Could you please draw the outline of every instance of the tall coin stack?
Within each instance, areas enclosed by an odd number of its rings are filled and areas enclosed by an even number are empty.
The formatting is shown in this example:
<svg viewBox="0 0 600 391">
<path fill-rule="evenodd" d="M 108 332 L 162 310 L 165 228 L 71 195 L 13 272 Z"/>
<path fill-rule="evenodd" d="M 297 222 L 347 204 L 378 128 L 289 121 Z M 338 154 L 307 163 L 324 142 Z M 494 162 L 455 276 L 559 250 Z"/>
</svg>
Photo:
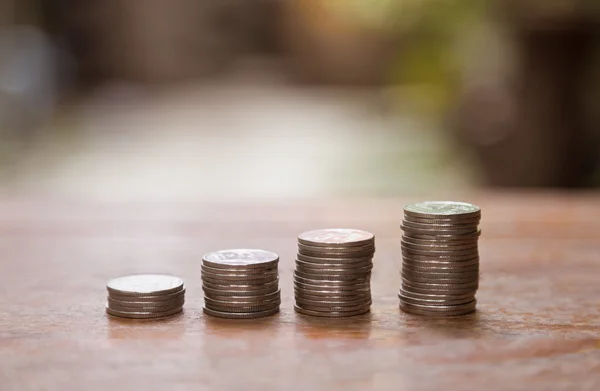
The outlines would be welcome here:
<svg viewBox="0 0 600 391">
<path fill-rule="evenodd" d="M 204 313 L 217 317 L 235 319 L 252 319 L 272 315 L 278 312 L 281 302 L 278 273 L 279 258 L 277 254 L 267 251 L 255 249 L 235 249 L 214 252 L 204 255 L 202 262 L 202 285 L 204 293 Z"/>
<path fill-rule="evenodd" d="M 106 306 L 106 312 L 111 315 L 120 317 L 141 319 L 166 317 L 181 312 L 185 301 L 185 289 L 183 280 L 174 276 L 158 274 L 140 274 L 121 277 L 110 280 L 107 284 L 108 295 Z"/>
<path fill-rule="evenodd" d="M 403 231 L 402 242 L 402 284 L 399 294 L 401 310 L 410 313 L 431 316 L 454 316 L 472 313 L 476 307 L 475 295 L 478 288 L 479 270 L 478 239 L 480 235 L 479 223 L 481 215 L 480 208 L 472 204 L 447 201 L 434 201 L 407 205 L 404 209 L 404 219 L 401 227 Z"/>
<path fill-rule="evenodd" d="M 307 315 L 326 317 L 344 317 L 358 315 L 369 312 L 371 304 L 370 279 L 373 266 L 372 260 L 375 250 L 374 235 L 365 231 L 350 229 L 322 229 L 303 233 L 298 236 L 298 251 L 295 267 L 294 278 L 295 310 L 299 313 Z"/>
</svg>

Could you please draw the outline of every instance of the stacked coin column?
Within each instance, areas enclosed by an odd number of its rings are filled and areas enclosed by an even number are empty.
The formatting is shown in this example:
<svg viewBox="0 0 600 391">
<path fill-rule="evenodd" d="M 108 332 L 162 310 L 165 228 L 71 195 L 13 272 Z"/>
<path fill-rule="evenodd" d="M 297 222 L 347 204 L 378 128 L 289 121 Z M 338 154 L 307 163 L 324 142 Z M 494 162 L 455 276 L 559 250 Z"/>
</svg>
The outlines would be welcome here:
<svg viewBox="0 0 600 391">
<path fill-rule="evenodd" d="M 372 260 L 375 252 L 374 237 L 371 233 L 365 231 L 350 229 L 326 229 L 306 232 L 298 236 L 298 252 L 295 264 L 294 280 L 295 310 L 299 313 L 307 315 L 326 317 L 345 317 L 363 314 L 370 311 L 371 302 L 370 279 L 373 266 Z"/>
<path fill-rule="evenodd" d="M 106 312 L 111 315 L 120 317 L 141 319 L 166 317 L 181 312 L 185 301 L 185 289 L 183 280 L 174 276 L 158 274 L 140 274 L 116 278 L 111 280 L 107 283 L 108 296 L 106 306 Z"/>
<path fill-rule="evenodd" d="M 278 313 L 281 302 L 279 286 L 278 269 L 279 258 L 277 254 L 268 251 L 253 249 L 236 249 L 213 252 L 205 255 L 202 261 L 202 285 L 204 293 L 204 313 L 217 317 L 235 319 L 248 319 L 262 317 Z"/>
<path fill-rule="evenodd" d="M 480 235 L 479 224 L 481 215 L 479 207 L 466 203 L 443 201 L 435 201 L 408 205 L 404 208 L 404 219 L 401 227 L 403 231 L 402 242 L 402 284 L 399 294 L 401 310 L 410 313 L 431 316 L 452 316 L 468 314 L 474 311 L 476 306 L 475 294 L 478 288 L 479 268 L 478 239 Z"/>
</svg>

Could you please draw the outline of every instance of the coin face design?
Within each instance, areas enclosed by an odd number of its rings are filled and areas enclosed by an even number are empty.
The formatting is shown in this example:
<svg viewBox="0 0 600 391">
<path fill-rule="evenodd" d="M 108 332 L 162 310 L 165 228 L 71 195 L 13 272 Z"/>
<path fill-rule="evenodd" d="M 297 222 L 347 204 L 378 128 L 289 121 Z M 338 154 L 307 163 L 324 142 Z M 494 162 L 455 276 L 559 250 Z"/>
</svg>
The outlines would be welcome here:
<svg viewBox="0 0 600 391">
<path fill-rule="evenodd" d="M 115 278 L 107 282 L 107 286 L 108 290 L 118 293 L 139 295 L 140 294 L 158 294 L 172 292 L 182 289 L 184 284 L 183 280 L 181 278 L 169 275 L 157 274 L 139 274 Z"/>
<path fill-rule="evenodd" d="M 317 245 L 325 245 L 346 244 L 359 245 L 373 241 L 374 237 L 372 233 L 366 231 L 355 229 L 333 228 L 335 229 L 324 229 L 305 232 L 298 236 L 299 241 L 302 243 Z"/>
<path fill-rule="evenodd" d="M 449 201 L 428 201 L 419 203 L 407 205 L 404 211 L 419 214 L 442 215 L 440 216 L 449 215 L 474 214 L 480 212 L 480 208 L 477 206 L 469 203 Z"/>
<path fill-rule="evenodd" d="M 244 266 L 261 264 L 275 262 L 279 259 L 278 255 L 269 251 L 257 249 L 233 249 L 229 250 L 223 250 L 209 253 L 204 255 L 203 259 L 211 263 L 229 266 Z"/>
</svg>

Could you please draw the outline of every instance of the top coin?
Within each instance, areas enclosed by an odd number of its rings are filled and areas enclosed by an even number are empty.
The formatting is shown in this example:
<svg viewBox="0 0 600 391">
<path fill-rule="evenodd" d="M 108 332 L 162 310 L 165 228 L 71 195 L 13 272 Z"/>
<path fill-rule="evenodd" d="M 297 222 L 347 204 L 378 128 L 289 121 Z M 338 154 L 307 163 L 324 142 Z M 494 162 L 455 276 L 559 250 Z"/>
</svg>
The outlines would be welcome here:
<svg viewBox="0 0 600 391">
<path fill-rule="evenodd" d="M 233 249 L 229 250 L 223 250 L 209 253 L 203 256 L 203 264 L 210 267 L 224 269 L 222 268 L 235 267 L 264 267 L 273 266 L 278 263 L 279 259 L 278 255 L 272 252 L 258 249 Z"/>
<path fill-rule="evenodd" d="M 366 231 L 354 229 L 324 229 L 305 232 L 299 235 L 298 238 L 299 243 L 306 245 L 325 247 L 336 245 L 342 247 L 348 247 L 359 246 L 372 243 L 374 242 L 374 235 Z"/>
<path fill-rule="evenodd" d="M 112 293 L 128 296 L 165 295 L 180 291 L 184 288 L 184 283 L 182 279 L 171 275 L 153 274 L 140 274 L 121 277 L 109 280 L 107 284 L 107 290 Z"/>
<path fill-rule="evenodd" d="M 419 203 L 406 205 L 404 209 L 405 214 L 411 216 L 425 218 L 429 218 L 450 217 L 458 219 L 467 218 L 480 217 L 481 211 L 479 207 L 469 203 L 449 201 L 428 201 Z"/>
</svg>

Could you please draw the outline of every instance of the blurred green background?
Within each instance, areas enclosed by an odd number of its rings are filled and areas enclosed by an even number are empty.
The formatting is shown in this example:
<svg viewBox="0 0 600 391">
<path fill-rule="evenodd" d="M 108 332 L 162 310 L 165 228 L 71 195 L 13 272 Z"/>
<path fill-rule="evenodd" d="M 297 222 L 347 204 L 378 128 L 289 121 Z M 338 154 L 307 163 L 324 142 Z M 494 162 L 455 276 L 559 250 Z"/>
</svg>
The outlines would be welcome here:
<svg viewBox="0 0 600 391">
<path fill-rule="evenodd" d="M 385 196 L 416 194 L 441 195 L 485 187 L 594 187 L 599 184 L 600 84 L 599 15 L 597 2 L 572 0 L 523 2 L 510 0 L 258 0 L 250 2 L 238 0 L 58 1 L 0 1 L 0 192 L 7 195 L 76 197 L 110 199 L 186 199 L 240 197 Z"/>
</svg>

